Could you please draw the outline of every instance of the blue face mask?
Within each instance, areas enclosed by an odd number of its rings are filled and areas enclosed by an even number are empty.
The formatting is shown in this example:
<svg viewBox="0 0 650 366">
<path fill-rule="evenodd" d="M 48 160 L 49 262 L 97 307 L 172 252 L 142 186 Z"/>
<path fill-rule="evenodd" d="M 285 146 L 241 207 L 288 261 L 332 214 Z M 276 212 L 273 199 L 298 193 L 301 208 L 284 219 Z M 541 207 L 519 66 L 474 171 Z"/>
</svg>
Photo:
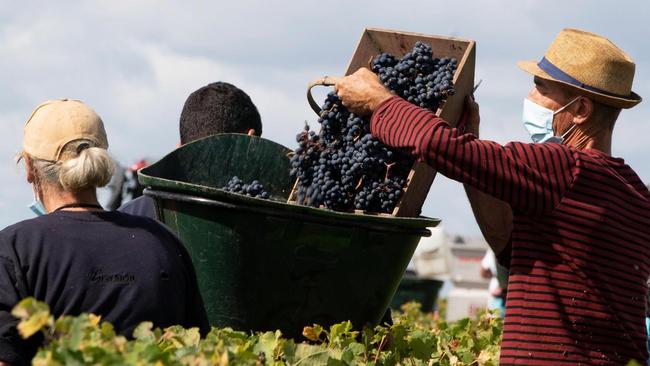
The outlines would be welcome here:
<svg viewBox="0 0 650 366">
<path fill-rule="evenodd" d="M 47 214 L 46 210 L 42 203 L 40 201 L 34 200 L 28 207 L 30 210 L 38 216 L 42 216 Z"/>
<path fill-rule="evenodd" d="M 42 216 L 47 214 L 47 212 L 44 206 L 40 200 L 39 200 L 35 189 L 33 187 L 34 198 L 33 202 L 29 205 L 28 206 L 28 207 L 32 212 L 38 216 Z"/>
<path fill-rule="evenodd" d="M 529 133 L 533 142 L 538 143 L 549 142 L 562 143 L 566 135 L 575 128 L 575 124 L 570 128 L 561 136 L 555 136 L 555 133 L 552 127 L 554 116 L 580 98 L 581 97 L 577 97 L 556 111 L 551 110 L 533 102 L 528 99 L 524 99 L 523 114 L 522 118 L 524 126 Z"/>
</svg>

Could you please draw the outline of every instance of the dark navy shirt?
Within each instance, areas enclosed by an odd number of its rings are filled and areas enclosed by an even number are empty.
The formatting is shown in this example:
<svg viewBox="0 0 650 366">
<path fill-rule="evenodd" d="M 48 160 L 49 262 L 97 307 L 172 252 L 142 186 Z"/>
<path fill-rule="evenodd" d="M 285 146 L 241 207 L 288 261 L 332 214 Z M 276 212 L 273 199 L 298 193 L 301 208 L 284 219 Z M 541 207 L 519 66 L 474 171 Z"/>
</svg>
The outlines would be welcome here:
<svg viewBox="0 0 650 366">
<path fill-rule="evenodd" d="M 156 219 L 154 199 L 146 195 L 142 195 L 124 204 L 118 208 L 118 211 L 123 212 L 134 215 L 147 217 L 151 218 Z"/>
<path fill-rule="evenodd" d="M 54 316 L 79 314 L 83 312 L 93 313 L 112 323 L 118 333 L 130 337 L 135 327 L 142 321 L 152 321 L 155 326 L 161 328 L 177 324 L 186 327 L 199 327 L 204 334 L 210 329 L 190 258 L 184 247 L 170 231 L 154 220 L 118 212 L 82 212 L 60 211 L 15 224 L 0 231 L 0 360 L 15 365 L 28 364 L 39 342 L 36 336 L 26 342 L 21 339 L 16 330 L 17 321 L 10 314 L 12 308 L 22 299 L 29 296 L 48 303 Z"/>
</svg>

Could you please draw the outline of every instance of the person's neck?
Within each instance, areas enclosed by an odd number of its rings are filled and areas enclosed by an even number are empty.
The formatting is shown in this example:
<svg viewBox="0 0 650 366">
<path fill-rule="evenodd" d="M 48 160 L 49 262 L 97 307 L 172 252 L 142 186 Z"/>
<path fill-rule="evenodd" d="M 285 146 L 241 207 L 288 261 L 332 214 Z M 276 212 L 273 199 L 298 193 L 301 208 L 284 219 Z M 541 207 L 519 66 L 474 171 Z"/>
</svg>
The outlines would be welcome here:
<svg viewBox="0 0 650 366">
<path fill-rule="evenodd" d="M 95 189 L 93 188 L 86 189 L 78 192 L 70 192 L 52 188 L 48 189 L 47 188 L 43 190 L 42 202 L 48 213 L 52 212 L 64 206 L 71 205 L 94 205 L 99 206 Z M 63 209 L 71 211 L 95 211 L 100 208 L 94 207 L 69 207 Z"/>
<path fill-rule="evenodd" d="M 587 149 L 597 150 L 604 153 L 608 155 L 611 155 L 611 140 L 590 139 L 584 148 Z"/>
<path fill-rule="evenodd" d="M 612 130 L 605 128 L 595 132 L 579 128 L 575 128 L 575 133 L 567 137 L 565 141 L 566 145 L 579 149 L 589 149 L 599 151 L 611 156 L 611 150 Z"/>
</svg>

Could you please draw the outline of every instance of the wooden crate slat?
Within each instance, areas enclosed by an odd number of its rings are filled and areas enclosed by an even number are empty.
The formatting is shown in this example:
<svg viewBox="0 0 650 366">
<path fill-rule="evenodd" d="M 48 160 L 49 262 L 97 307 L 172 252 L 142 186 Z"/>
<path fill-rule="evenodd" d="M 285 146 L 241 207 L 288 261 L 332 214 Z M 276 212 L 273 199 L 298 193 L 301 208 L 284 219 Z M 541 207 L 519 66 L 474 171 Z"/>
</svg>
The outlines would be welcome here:
<svg viewBox="0 0 650 366">
<path fill-rule="evenodd" d="M 430 44 L 434 52 L 434 56 L 442 55 L 446 57 L 455 57 L 459 62 L 459 70 L 462 59 L 466 56 L 466 52 L 471 44 L 473 49 L 474 42 L 455 38 L 435 36 L 423 34 L 397 31 L 375 28 L 366 28 L 363 32 L 347 68 L 346 75 L 353 73 L 361 67 L 367 67 L 369 59 L 383 52 L 387 52 L 392 54 L 397 57 L 401 57 L 407 52 L 411 51 L 417 41 L 422 41 Z"/>
<path fill-rule="evenodd" d="M 474 85 L 475 55 L 475 43 L 471 42 L 468 46 L 468 52 L 462 58 L 458 58 L 459 61 L 456 74 L 454 76 L 454 87 L 456 92 L 453 96 L 449 97 L 441 109 L 438 110 L 437 114 L 449 123 L 452 127 L 456 126 L 462 113 L 465 97 L 472 93 Z"/>
<path fill-rule="evenodd" d="M 393 211 L 393 216 L 406 217 L 416 217 L 420 215 L 424 202 L 436 175 L 436 171 L 431 167 L 425 163 L 420 162 L 416 162 L 408 175 L 407 184 L 403 195 L 396 206 Z"/>
</svg>

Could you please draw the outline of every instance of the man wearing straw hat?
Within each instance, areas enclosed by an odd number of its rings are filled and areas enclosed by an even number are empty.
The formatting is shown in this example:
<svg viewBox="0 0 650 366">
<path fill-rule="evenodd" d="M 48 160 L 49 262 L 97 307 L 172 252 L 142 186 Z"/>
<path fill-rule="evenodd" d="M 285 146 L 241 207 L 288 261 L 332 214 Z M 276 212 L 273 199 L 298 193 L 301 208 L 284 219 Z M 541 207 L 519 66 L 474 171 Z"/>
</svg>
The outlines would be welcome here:
<svg viewBox="0 0 650 366">
<path fill-rule="evenodd" d="M 642 99 L 631 90 L 635 66 L 629 56 L 604 37 L 574 29 L 561 30 L 541 61 L 520 62 L 519 67 L 533 75 L 535 84 L 524 102 L 523 123 L 534 143 L 513 142 L 504 146 L 455 129 L 429 111 L 417 107 L 391 94 L 368 69 L 362 69 L 337 83 L 337 93 L 352 112 L 371 115 L 371 132 L 386 144 L 408 151 L 448 177 L 466 184 L 489 198 L 470 193 L 479 223 L 504 240 L 490 240 L 502 263 L 511 268 L 500 364 L 554 365 L 568 364 L 621 365 L 632 359 L 647 361 L 645 314 L 646 280 L 650 273 L 650 193 L 634 171 L 622 159 L 610 156 L 612 131 L 621 109 L 634 107 Z M 478 104 L 467 98 L 470 129 L 478 124 Z M 484 221 L 489 214 L 497 217 L 489 222 Z"/>
</svg>

